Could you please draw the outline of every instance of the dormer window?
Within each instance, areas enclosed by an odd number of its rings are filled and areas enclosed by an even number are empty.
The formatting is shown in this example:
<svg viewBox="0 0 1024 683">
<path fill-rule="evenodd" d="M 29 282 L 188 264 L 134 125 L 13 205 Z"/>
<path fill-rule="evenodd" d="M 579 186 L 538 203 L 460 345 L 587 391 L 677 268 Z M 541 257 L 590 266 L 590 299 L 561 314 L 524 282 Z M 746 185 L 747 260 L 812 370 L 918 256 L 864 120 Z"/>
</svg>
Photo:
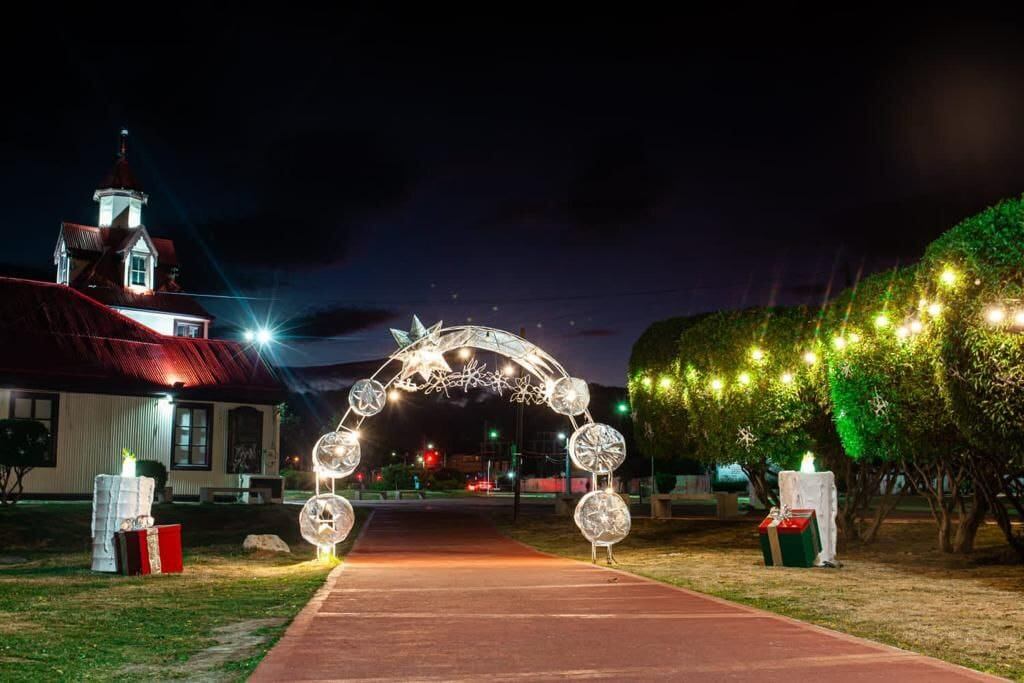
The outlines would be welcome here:
<svg viewBox="0 0 1024 683">
<path fill-rule="evenodd" d="M 130 256 L 129 281 L 129 286 L 146 288 L 150 288 L 149 281 L 149 256 L 144 254 L 132 253 Z"/>
</svg>

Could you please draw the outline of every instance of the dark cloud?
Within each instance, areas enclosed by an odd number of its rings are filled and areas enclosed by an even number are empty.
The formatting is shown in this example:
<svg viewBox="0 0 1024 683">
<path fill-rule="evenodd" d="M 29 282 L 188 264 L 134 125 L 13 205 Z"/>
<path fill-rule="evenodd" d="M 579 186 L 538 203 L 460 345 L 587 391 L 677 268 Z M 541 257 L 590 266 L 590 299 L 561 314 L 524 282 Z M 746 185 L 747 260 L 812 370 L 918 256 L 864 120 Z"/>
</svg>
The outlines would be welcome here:
<svg viewBox="0 0 1024 683">
<path fill-rule="evenodd" d="M 592 328 L 588 329 L 581 329 L 574 332 L 567 336 L 580 337 L 609 337 L 618 334 L 618 332 L 614 330 L 605 328 Z"/>
<path fill-rule="evenodd" d="M 566 215 L 574 229 L 588 235 L 599 237 L 617 234 L 629 229 L 647 226 L 653 221 L 655 209 L 672 185 L 672 177 L 668 168 L 656 160 L 648 150 L 644 140 L 624 136 L 599 144 L 567 188 Z"/>
<path fill-rule="evenodd" d="M 54 281 L 56 274 L 56 267 L 48 268 L 35 265 L 29 265 L 18 263 L 0 263 L 0 276 L 42 281 Z"/>
<path fill-rule="evenodd" d="M 297 337 L 333 337 L 351 333 L 393 320 L 398 316 L 398 312 L 389 310 L 345 307 L 330 307 L 320 309 L 308 314 L 290 320 L 285 326 L 287 335 Z"/>
<path fill-rule="evenodd" d="M 207 220 L 196 232 L 215 259 L 229 265 L 255 265 L 284 270 L 330 265 L 341 262 L 349 255 L 354 230 L 371 220 L 400 206 L 413 181 L 412 165 L 387 143 L 365 131 L 315 131 L 296 134 L 275 142 L 253 158 L 234 180 L 252 200 L 252 209 Z"/>
</svg>

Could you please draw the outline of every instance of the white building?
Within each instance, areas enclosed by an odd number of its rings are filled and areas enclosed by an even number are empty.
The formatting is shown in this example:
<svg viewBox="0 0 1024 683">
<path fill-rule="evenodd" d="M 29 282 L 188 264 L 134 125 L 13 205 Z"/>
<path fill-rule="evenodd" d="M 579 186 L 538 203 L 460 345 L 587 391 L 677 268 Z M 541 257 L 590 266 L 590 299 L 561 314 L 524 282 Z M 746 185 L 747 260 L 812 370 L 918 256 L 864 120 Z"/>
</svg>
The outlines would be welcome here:
<svg viewBox="0 0 1024 683">
<path fill-rule="evenodd" d="M 91 495 L 96 474 L 120 472 L 121 448 L 132 449 L 140 460 L 158 460 L 167 467 L 175 496 L 196 496 L 202 486 L 237 487 L 244 474 L 277 474 L 280 424 L 275 406 L 285 399 L 286 389 L 254 348 L 231 341 L 208 339 L 210 316 L 193 298 L 183 294 L 176 280 L 178 265 L 173 242 L 150 236 L 142 220 L 148 198 L 132 174 L 126 159 L 126 131 L 122 131 L 120 151 L 115 167 L 95 193 L 99 208 L 97 227 L 63 222 L 55 251 L 56 284 L 0 277 L 0 417 L 42 422 L 53 435 L 50 457 L 25 478 L 25 494 L 61 497 Z"/>
<path fill-rule="evenodd" d="M 92 196 L 98 205 L 97 226 L 63 222 L 54 251 L 54 263 L 57 267 L 56 282 L 72 287 L 164 335 L 207 338 L 212 317 L 195 299 L 186 295 L 177 281 L 179 267 L 173 240 L 151 237 L 143 221 L 143 208 L 149 199 L 132 172 L 127 159 L 127 131 L 122 129 L 118 156 L 113 168 Z"/>
<path fill-rule="evenodd" d="M 164 336 L 65 285 L 0 277 L 0 417 L 40 421 L 50 429 L 53 447 L 49 459 L 26 476 L 25 493 L 78 497 L 91 494 L 95 474 L 119 472 L 122 448 L 129 448 L 141 459 L 161 461 L 167 467 L 175 495 L 197 495 L 201 486 L 239 486 L 240 474 L 277 474 L 280 424 L 275 406 L 284 399 L 285 389 L 255 351 L 234 341 Z"/>
</svg>

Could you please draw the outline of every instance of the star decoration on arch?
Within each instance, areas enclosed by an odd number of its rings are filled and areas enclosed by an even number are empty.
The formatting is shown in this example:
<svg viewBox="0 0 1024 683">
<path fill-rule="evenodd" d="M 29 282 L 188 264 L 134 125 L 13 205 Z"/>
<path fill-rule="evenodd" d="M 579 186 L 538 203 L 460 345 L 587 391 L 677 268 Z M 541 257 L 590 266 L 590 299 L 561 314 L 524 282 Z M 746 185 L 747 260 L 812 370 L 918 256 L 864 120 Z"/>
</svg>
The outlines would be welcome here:
<svg viewBox="0 0 1024 683">
<path fill-rule="evenodd" d="M 399 350 L 391 357 L 403 363 L 399 381 L 404 381 L 417 374 L 426 382 L 436 373 L 451 373 L 451 368 L 443 356 L 443 351 L 441 347 L 440 333 L 443 322 L 439 321 L 427 329 L 415 314 L 409 332 L 391 329 L 392 334 L 399 346 Z"/>
</svg>

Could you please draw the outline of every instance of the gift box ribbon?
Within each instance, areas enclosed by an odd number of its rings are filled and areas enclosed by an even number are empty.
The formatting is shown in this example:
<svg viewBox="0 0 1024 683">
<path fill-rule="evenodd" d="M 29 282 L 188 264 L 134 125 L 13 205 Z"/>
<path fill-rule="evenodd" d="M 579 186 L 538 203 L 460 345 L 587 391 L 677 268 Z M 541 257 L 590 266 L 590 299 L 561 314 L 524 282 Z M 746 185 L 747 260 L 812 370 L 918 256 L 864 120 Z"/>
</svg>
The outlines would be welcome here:
<svg viewBox="0 0 1024 683">
<path fill-rule="evenodd" d="M 160 555 L 159 528 L 150 527 L 145 529 L 146 533 L 147 550 L 150 572 L 152 574 L 162 574 L 162 567 Z"/>
<path fill-rule="evenodd" d="M 792 517 L 789 507 L 784 504 L 781 508 L 775 507 L 771 508 L 769 515 L 772 519 L 771 523 L 767 526 L 767 533 L 772 560 L 773 565 L 780 566 L 783 564 L 782 553 L 779 539 L 778 526 L 784 521 Z"/>
</svg>

